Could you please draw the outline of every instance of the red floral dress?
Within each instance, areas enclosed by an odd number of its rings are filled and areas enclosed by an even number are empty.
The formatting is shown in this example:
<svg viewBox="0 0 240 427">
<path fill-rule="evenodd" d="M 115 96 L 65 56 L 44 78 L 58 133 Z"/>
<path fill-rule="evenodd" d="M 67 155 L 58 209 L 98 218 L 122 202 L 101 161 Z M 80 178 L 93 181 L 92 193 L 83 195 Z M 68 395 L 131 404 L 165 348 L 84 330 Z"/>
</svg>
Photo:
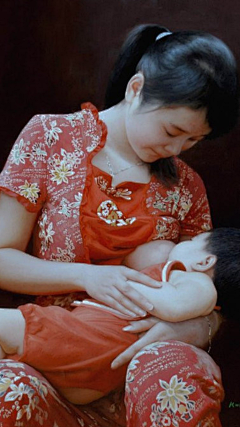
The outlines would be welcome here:
<svg viewBox="0 0 240 427">
<path fill-rule="evenodd" d="M 24 129 L 14 145 L 0 178 L 0 189 L 15 198 L 29 211 L 39 213 L 34 233 L 33 253 L 37 257 L 54 261 L 120 264 L 123 257 L 141 243 L 155 239 L 165 239 L 177 241 L 182 234 L 195 235 L 211 228 L 209 208 L 203 183 L 197 174 L 183 162 L 176 158 L 180 178 L 178 186 L 167 189 L 153 177 L 148 184 L 125 183 L 113 188 L 108 174 L 92 166 L 91 159 L 105 144 L 107 128 L 98 118 L 96 109 L 90 104 L 86 104 L 81 112 L 64 115 L 35 115 Z M 185 426 L 206 425 L 210 424 L 196 424 L 207 415 L 210 423 L 213 416 L 217 419 L 222 394 L 219 374 L 215 376 L 217 368 L 206 354 L 184 344 L 170 343 L 164 345 L 160 344 L 141 353 L 130 368 L 126 390 L 127 424 L 123 402 L 123 393 L 116 393 L 80 410 L 64 401 L 41 375 L 26 365 L 8 361 L 1 361 L 0 395 L 1 399 L 0 420 L 4 426 L 44 425 L 48 427 L 83 426 L 113 426 L 122 425 L 148 427 L 164 425 Z M 76 294 L 38 297 L 36 303 L 43 305 L 55 304 L 69 309 L 72 300 L 81 297 Z M 166 361 L 161 373 L 157 367 L 161 358 Z M 172 365 L 171 358 L 179 359 L 179 365 Z M 166 396 L 162 401 L 163 391 Z"/>
</svg>

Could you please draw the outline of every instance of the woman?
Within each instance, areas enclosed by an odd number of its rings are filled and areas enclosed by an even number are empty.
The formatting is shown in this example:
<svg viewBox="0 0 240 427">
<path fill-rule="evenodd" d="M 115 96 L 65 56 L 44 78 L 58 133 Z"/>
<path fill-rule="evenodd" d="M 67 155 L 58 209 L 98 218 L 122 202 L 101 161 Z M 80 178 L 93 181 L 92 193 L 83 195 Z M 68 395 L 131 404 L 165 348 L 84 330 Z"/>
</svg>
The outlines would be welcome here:
<svg viewBox="0 0 240 427">
<path fill-rule="evenodd" d="M 88 104 L 77 114 L 36 116 L 28 123 L 16 142 L 1 176 L 0 223 L 0 248 L 1 288 L 10 291 L 43 296 L 35 299 L 39 305 L 57 304 L 71 309 L 71 303 L 81 291 L 126 314 L 141 316 L 152 309 L 151 304 L 130 287 L 128 280 L 154 287 L 157 283 L 136 271 L 120 265 L 123 259 L 138 245 L 155 239 L 165 239 L 177 242 L 212 228 L 204 185 L 196 173 L 176 157 L 182 151 L 190 148 L 202 139 L 217 136 L 231 129 L 237 118 L 237 84 L 235 60 L 226 45 L 211 35 L 197 32 L 180 32 L 172 33 L 157 25 L 139 26 L 131 32 L 122 49 L 107 90 L 106 109 L 98 115 L 95 107 Z M 157 425 L 195 426 L 208 421 L 220 425 L 218 415 L 222 393 L 219 371 L 206 353 L 179 342 L 158 343 L 140 353 L 130 365 L 127 379 L 126 396 L 127 421 L 120 419 L 113 409 L 119 401 L 119 395 L 115 393 L 111 406 L 106 399 L 98 402 L 98 413 L 105 404 L 112 414 L 112 425 L 144 426 Z M 95 405 L 80 412 L 66 404 L 40 376 L 24 365 L 19 366 L 2 361 L 1 414 L 7 425 L 16 425 L 20 422 L 49 425 L 109 425 L 110 421 L 93 413 Z M 212 328 L 216 330 L 220 321 L 215 313 L 211 318 L 174 325 L 161 323 L 152 318 L 128 325 L 131 331 L 149 330 L 141 340 L 121 356 L 115 363 L 122 363 L 146 344 L 162 339 L 177 339 L 204 347 Z M 32 233 L 34 238 L 33 257 L 24 253 Z M 195 338 L 200 334 L 198 343 Z"/>
</svg>

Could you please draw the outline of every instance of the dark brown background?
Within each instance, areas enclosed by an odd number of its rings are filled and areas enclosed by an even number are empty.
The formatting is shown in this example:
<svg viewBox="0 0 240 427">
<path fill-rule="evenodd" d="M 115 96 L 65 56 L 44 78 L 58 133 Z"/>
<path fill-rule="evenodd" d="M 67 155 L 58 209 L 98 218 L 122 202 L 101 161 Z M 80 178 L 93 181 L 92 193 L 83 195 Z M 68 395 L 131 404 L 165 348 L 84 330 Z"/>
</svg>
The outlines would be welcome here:
<svg viewBox="0 0 240 427">
<path fill-rule="evenodd" d="M 126 32 L 134 25 L 147 22 L 157 22 L 173 30 L 182 29 L 198 29 L 208 31 L 221 38 L 230 46 L 240 65 L 240 0 L 73 0 L 1 0 L 0 46 L 1 50 L 0 71 L 0 137 L 1 145 L 0 168 L 2 167 L 13 143 L 20 130 L 34 114 L 52 112 L 71 112 L 80 108 L 81 102 L 91 101 L 101 110 L 108 76 Z M 203 143 L 183 156 L 202 175 L 207 188 L 215 226 L 233 226 L 240 227 L 240 181 L 239 177 L 240 161 L 240 124 L 228 135 L 217 140 Z M 226 387 L 226 397 L 223 409 L 222 419 L 224 427 L 240 427 L 240 372 L 238 363 L 240 359 L 239 326 L 229 322 L 223 329 L 219 338 L 213 349 L 213 355 L 222 368 L 224 382 Z M 239 408 L 231 408 L 231 401 Z"/>
</svg>

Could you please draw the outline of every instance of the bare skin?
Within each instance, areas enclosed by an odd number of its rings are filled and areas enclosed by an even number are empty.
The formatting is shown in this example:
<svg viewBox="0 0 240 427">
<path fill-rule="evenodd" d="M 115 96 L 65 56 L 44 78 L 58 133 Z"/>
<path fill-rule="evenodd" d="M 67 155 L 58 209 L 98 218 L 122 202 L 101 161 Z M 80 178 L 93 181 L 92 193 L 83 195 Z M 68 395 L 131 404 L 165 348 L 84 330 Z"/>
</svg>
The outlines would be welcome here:
<svg viewBox="0 0 240 427">
<path fill-rule="evenodd" d="M 152 304 L 148 302 L 147 298 L 142 298 L 140 293 L 132 288 L 127 280 L 144 284 L 148 286 L 159 287 L 158 282 L 135 270 L 122 266 L 99 266 L 75 263 L 53 262 L 36 258 L 24 253 L 33 230 L 36 219 L 36 214 L 30 213 L 14 198 L 1 193 L 0 198 L 0 283 L 1 289 L 19 293 L 36 295 L 67 293 L 73 291 L 78 291 L 85 290 L 89 295 L 126 314 L 134 316 L 144 316 L 146 312 L 152 309 Z"/>
</svg>

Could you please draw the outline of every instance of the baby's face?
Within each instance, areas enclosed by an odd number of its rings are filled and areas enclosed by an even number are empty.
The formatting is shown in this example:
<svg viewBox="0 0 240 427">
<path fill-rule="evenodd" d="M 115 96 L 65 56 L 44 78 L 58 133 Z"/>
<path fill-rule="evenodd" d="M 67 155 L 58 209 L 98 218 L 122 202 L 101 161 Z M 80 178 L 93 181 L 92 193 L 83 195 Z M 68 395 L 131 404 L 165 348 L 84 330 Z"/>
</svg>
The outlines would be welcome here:
<svg viewBox="0 0 240 427">
<path fill-rule="evenodd" d="M 169 255 L 169 260 L 175 260 L 180 261 L 184 264 L 188 271 L 192 271 L 192 265 L 195 263 L 199 263 L 204 261 L 210 254 L 210 252 L 206 250 L 207 240 L 209 233 L 203 233 L 194 237 L 190 240 L 185 241 L 178 244 L 172 249 Z"/>
</svg>

